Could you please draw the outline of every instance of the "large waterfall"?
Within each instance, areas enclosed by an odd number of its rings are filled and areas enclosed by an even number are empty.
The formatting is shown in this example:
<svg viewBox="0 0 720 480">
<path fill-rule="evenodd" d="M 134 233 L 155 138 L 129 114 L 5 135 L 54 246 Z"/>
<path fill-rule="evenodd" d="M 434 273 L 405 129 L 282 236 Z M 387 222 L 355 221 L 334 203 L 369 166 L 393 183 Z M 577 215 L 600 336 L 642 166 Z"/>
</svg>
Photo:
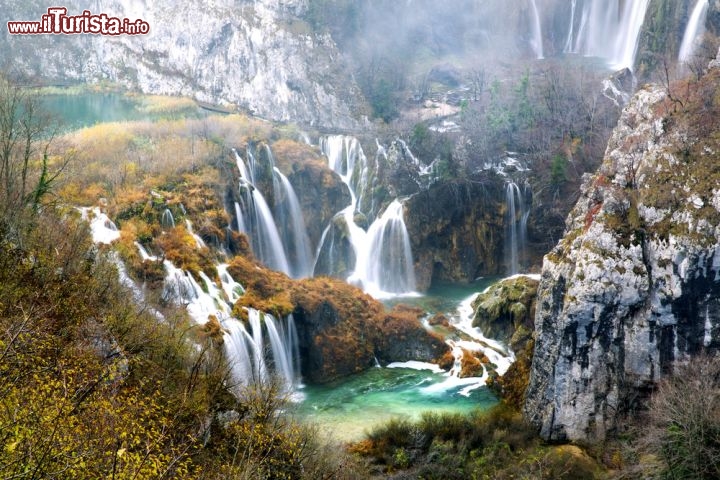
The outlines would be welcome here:
<svg viewBox="0 0 720 480">
<path fill-rule="evenodd" d="M 571 16 L 565 48 L 565 53 L 578 53 L 583 55 L 600 57 L 606 59 L 610 66 L 616 69 L 629 68 L 633 70 L 640 32 L 650 0 L 580 0 L 571 2 Z M 578 9 L 582 12 L 579 16 Z"/>
<path fill-rule="evenodd" d="M 262 263 L 270 268 L 283 272 L 295 278 L 305 277 L 311 274 L 311 251 L 304 220 L 296 194 L 287 178 L 276 168 L 270 148 L 266 146 L 265 156 L 262 161 L 256 158 L 249 146 L 247 150 L 247 162 L 235 151 L 236 160 L 240 175 L 238 198 L 234 205 L 235 227 L 248 236 L 254 254 Z M 272 185 L 272 192 L 262 192 L 262 186 L 263 181 Z M 272 196 L 273 209 L 269 205 L 265 195 Z"/>
<path fill-rule="evenodd" d="M 404 293 L 411 292 L 416 288 L 413 262 L 409 236 L 403 219 L 403 206 L 398 200 L 394 200 L 386 209 L 382 216 L 371 225 L 367 233 L 367 238 L 359 247 L 355 271 L 348 280 L 352 283 L 361 284 L 366 291 L 380 295 L 384 292 L 395 293 Z"/>
<path fill-rule="evenodd" d="M 370 221 L 373 213 L 372 184 L 377 168 L 377 158 L 374 163 L 368 160 L 356 138 L 336 135 L 321 139 L 321 147 L 328 159 L 330 168 L 338 174 L 350 190 L 351 203 L 336 215 L 323 233 L 316 255 L 314 272 L 340 275 L 376 297 L 412 293 L 416 288 L 412 255 L 409 239 L 404 221 L 402 203 L 398 200 L 393 201 L 379 217 L 375 219 L 366 231 L 357 224 L 357 217 Z"/>
<path fill-rule="evenodd" d="M 705 24 L 707 12 L 709 5 L 709 0 L 697 0 L 694 8 L 691 14 L 685 30 L 679 51 L 678 59 L 679 63 L 687 64 L 691 59 L 698 42 L 702 37 L 705 31 Z"/>
</svg>

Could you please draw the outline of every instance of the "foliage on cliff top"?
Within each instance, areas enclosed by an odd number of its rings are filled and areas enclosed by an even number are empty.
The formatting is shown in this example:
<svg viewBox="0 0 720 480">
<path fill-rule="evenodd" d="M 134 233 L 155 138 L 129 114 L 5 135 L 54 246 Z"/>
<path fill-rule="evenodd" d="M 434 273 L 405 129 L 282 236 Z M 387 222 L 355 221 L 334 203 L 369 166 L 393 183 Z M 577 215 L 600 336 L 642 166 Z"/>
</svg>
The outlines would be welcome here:
<svg viewBox="0 0 720 480">
<path fill-rule="evenodd" d="M 328 277 L 317 277 L 299 280 L 292 280 L 284 274 L 267 269 L 239 255 L 230 262 L 228 269 L 233 278 L 244 285 L 246 292 L 235 304 L 233 311 L 238 318 L 246 318 L 244 307 L 250 307 L 277 315 L 296 314 L 296 319 L 307 322 L 319 322 L 313 327 L 317 334 L 312 340 L 320 356 L 325 359 L 322 363 L 324 370 L 316 379 L 331 380 L 347 368 L 351 371 L 368 367 L 372 362 L 374 356 L 385 359 L 383 352 L 389 351 L 397 342 L 412 341 L 420 345 L 429 345 L 436 353 L 433 358 L 440 358 L 448 348 L 441 338 L 428 332 L 420 323 L 421 311 L 412 307 L 396 306 L 391 312 L 386 312 L 382 304 L 358 288 L 340 280 Z"/>
</svg>

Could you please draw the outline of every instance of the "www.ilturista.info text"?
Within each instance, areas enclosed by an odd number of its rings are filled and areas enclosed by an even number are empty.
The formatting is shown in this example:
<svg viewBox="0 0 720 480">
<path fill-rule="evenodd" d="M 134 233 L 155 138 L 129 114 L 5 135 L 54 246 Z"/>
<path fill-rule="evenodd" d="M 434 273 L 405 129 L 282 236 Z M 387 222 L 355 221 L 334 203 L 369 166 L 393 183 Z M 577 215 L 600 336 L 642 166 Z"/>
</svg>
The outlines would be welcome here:
<svg viewBox="0 0 720 480">
<path fill-rule="evenodd" d="M 42 15 L 40 21 L 7 21 L 8 33 L 19 35 L 48 34 L 76 34 L 119 35 L 141 35 L 148 34 L 150 30 L 149 23 L 139 18 L 133 21 L 110 16 L 104 13 L 100 14 L 92 14 L 89 10 L 84 10 L 81 15 L 69 16 L 65 7 L 52 7 L 47 9 L 47 14 Z"/>
</svg>

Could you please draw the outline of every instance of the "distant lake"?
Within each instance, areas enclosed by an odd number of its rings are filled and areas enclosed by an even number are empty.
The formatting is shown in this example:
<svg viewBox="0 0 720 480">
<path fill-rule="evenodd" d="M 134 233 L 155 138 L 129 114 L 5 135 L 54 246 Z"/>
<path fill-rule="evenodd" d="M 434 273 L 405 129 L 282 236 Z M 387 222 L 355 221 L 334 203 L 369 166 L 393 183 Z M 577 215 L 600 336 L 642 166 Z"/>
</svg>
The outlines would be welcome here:
<svg viewBox="0 0 720 480">
<path fill-rule="evenodd" d="M 114 92 L 102 93 L 86 92 L 88 93 L 50 94 L 44 94 L 39 97 L 43 107 L 58 120 L 62 131 L 68 131 L 90 126 L 101 123 L 122 121 L 155 120 L 166 118 L 194 118 L 214 114 L 198 107 L 183 109 L 166 113 L 150 112 L 146 107 L 146 97 L 141 95 L 135 96 Z"/>
</svg>

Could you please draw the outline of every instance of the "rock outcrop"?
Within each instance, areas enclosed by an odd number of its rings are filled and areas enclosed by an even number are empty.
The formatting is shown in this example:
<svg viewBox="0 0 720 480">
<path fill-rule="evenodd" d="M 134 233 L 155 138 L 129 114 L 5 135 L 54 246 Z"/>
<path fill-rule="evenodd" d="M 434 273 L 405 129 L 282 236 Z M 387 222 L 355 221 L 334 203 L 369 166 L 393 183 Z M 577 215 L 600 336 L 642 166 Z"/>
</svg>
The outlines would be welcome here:
<svg viewBox="0 0 720 480">
<path fill-rule="evenodd" d="M 312 383 L 324 383 L 373 367 L 377 359 L 384 363 L 413 360 L 429 362 L 436 361 L 451 350 L 441 338 L 425 329 L 419 319 L 424 313 L 418 309 L 398 306 L 387 313 L 382 304 L 357 288 L 337 279 L 320 277 L 295 281 L 283 274 L 263 268 L 239 255 L 230 263 L 229 272 L 247 289 L 235 305 L 234 312 L 238 318 L 243 318 L 245 307 L 252 307 L 279 317 L 293 313 L 297 327 L 303 377 Z"/>
<path fill-rule="evenodd" d="M 485 291 L 479 294 L 473 304 L 474 313 L 473 326 L 480 328 L 487 337 L 496 339 L 509 344 L 514 351 L 522 347 L 529 337 L 533 329 L 536 306 L 536 298 L 538 283 L 536 278 L 528 276 L 515 276 L 497 283 Z"/>
<path fill-rule="evenodd" d="M 63 35 L 0 36 L 0 61 L 11 66 L 8 73 L 33 82 L 53 83 L 109 81 L 146 93 L 190 96 L 200 101 L 239 107 L 258 116 L 278 121 L 288 121 L 337 128 L 358 128 L 358 112 L 366 111 L 357 88 L 344 72 L 339 51 L 329 34 L 316 34 L 300 17 L 307 7 L 307 0 L 270 0 L 234 2 L 223 0 L 208 3 L 199 1 L 177 3 L 164 1 L 104 2 L 100 12 L 96 2 L 75 0 L 64 3 L 70 15 L 80 15 L 85 8 L 92 13 L 144 21 L 150 24 L 150 34 L 137 36 Z M 41 2 L 29 1 L 5 6 L 6 13 L 12 12 L 13 20 L 39 20 L 49 6 Z"/>
<path fill-rule="evenodd" d="M 415 273 L 418 290 L 426 290 L 432 281 L 469 282 L 480 276 L 503 273 L 504 216 L 506 207 L 502 201 L 504 197 L 499 188 L 490 182 L 485 183 L 459 180 L 451 182 L 438 182 L 414 195 L 406 203 L 406 223 L 411 242 L 415 263 Z"/>
<path fill-rule="evenodd" d="M 720 119 L 720 70 L 715 68 L 699 81 L 667 87 L 646 86 L 637 93 L 624 110 L 609 143 L 599 172 L 585 179 L 580 200 L 567 218 L 565 236 L 544 260 L 537 304 L 535 350 L 524 412 L 546 439 L 598 441 L 616 428 L 623 413 L 638 405 L 661 377 L 690 356 L 720 347 Z"/>
</svg>

